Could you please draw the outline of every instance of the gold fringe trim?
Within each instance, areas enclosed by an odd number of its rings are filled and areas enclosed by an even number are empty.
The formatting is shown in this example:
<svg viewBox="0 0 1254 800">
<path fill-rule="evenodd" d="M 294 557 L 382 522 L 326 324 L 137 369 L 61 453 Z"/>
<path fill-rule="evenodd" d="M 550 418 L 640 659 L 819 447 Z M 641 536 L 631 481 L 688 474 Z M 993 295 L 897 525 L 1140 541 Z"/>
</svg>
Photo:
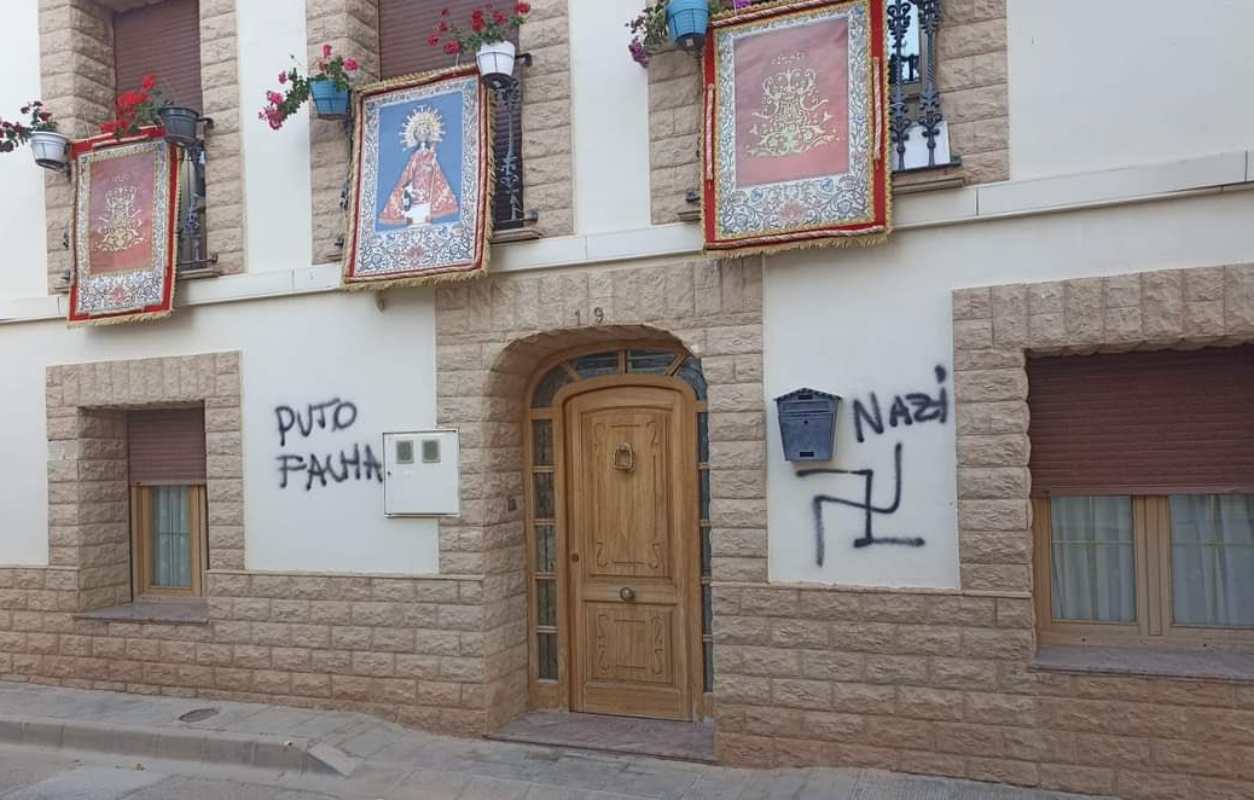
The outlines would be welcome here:
<svg viewBox="0 0 1254 800">
<path fill-rule="evenodd" d="M 95 326 L 99 327 L 132 323 L 154 321 L 168 317 L 174 312 L 173 307 L 160 311 L 135 314 L 120 314 L 102 317 L 92 317 L 81 320 L 67 320 L 68 328 L 78 328 Z"/>
<path fill-rule="evenodd" d="M 804 250 L 828 247 L 842 248 L 857 247 L 869 247 L 881 244 L 889 238 L 892 228 L 882 228 L 873 232 L 827 235 L 776 243 L 767 243 L 725 248 L 706 248 L 701 255 L 711 259 L 735 258 L 745 256 L 776 254 L 796 250 Z"/>
<path fill-rule="evenodd" d="M 404 75 L 366 85 L 353 93 L 354 111 L 354 128 L 353 149 L 350 155 L 349 193 L 345 221 L 347 227 L 341 273 L 341 289 L 347 291 L 384 291 L 395 288 L 420 287 L 479 279 L 487 274 L 495 219 L 492 212 L 495 189 L 495 157 L 493 132 L 496 99 L 493 93 L 477 81 L 478 90 L 484 99 L 481 109 L 485 142 L 483 165 L 487 177 L 481 196 L 482 212 L 480 260 L 477 267 L 402 276 L 367 279 L 348 277 L 349 260 L 356 250 L 356 210 L 359 191 L 359 166 L 363 144 L 364 104 L 367 95 L 400 88 L 413 88 L 448 78 L 479 73 L 476 64 L 466 64 L 442 69 Z"/>
</svg>

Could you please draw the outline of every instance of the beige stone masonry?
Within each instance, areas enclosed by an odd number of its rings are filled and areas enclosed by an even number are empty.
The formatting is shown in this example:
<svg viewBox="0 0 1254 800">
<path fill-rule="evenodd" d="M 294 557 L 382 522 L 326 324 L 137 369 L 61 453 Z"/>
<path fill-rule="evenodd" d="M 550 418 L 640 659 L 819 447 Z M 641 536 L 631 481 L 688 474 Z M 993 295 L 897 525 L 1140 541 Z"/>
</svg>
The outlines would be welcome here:
<svg viewBox="0 0 1254 800">
<path fill-rule="evenodd" d="M 949 124 L 951 152 L 962 157 L 960 168 L 900 175 L 893 179 L 897 189 L 920 188 L 944 178 L 957 178 L 973 185 L 1009 179 L 1009 114 L 1007 78 L 1006 0 L 942 0 L 942 23 L 937 36 L 937 78 L 943 111 Z M 687 192 L 700 189 L 700 142 L 702 93 L 701 60 L 673 48 L 653 56 L 649 69 L 649 112 L 651 207 L 653 224 L 675 223 L 680 213 L 697 209 L 686 201 Z"/>
<path fill-rule="evenodd" d="M 492 723 L 503 722 L 521 711 L 526 701 L 527 609 L 522 448 L 523 403 L 528 382 L 544 359 L 581 345 L 637 339 L 675 340 L 701 359 L 709 391 L 714 577 L 729 580 L 766 580 L 765 422 L 762 382 L 761 266 L 758 260 L 739 262 L 688 262 L 524 276 L 490 275 L 486 280 L 436 289 L 438 424 L 461 430 L 462 517 L 440 522 L 440 571 L 484 573 L 484 613 Z"/>
<path fill-rule="evenodd" d="M 953 293 L 955 393 L 957 427 L 959 527 L 962 584 L 966 589 L 1027 591 L 1031 588 L 1030 478 L 1027 473 L 1029 455 L 1026 352 L 1043 355 L 1196 347 L 1254 340 L 1254 264 L 1140 273 L 1032 284 L 1019 284 L 958 290 Z"/>
<path fill-rule="evenodd" d="M 230 274 L 244 269 L 244 236 L 243 191 L 235 0 L 200 0 L 200 19 L 203 114 L 214 119 L 214 127 L 206 131 L 206 229 L 209 254 L 218 254 L 218 269 Z M 98 124 L 112 117 L 115 94 L 112 13 L 106 4 L 90 0 L 40 0 L 39 12 L 42 98 L 60 121 L 60 131 L 74 139 L 98 134 Z M 73 263 L 67 243 L 72 210 L 73 186 L 63 174 L 49 173 L 45 177 L 45 202 L 47 221 L 47 270 L 49 291 L 56 291 Z"/>
<path fill-rule="evenodd" d="M 212 569 L 243 567 L 242 464 L 239 353 L 230 353 L 51 366 L 47 368 L 46 402 L 49 445 L 48 473 L 49 481 L 50 557 L 51 564 L 78 568 L 79 601 L 74 611 L 123 604 L 131 600 L 129 505 L 127 478 L 125 411 L 129 409 L 204 403 L 206 432 L 209 560 Z"/>
<path fill-rule="evenodd" d="M 519 28 L 519 51 L 532 54 L 532 67 L 519 66 L 523 84 L 521 151 L 522 155 L 525 211 L 537 211 L 540 219 L 534 228 L 547 237 L 573 234 L 573 195 L 569 58 L 567 0 L 534 0 L 528 23 Z M 338 261 L 343 257 L 342 242 L 348 218 L 341 206 L 351 155 L 345 123 L 318 119 L 314 114 L 311 120 L 313 251 L 315 261 Z M 308 56 L 311 64 L 320 57 L 322 45 L 329 42 L 337 52 L 354 56 L 362 63 L 358 81 L 365 83 L 379 78 L 378 0 L 310 0 L 307 4 Z"/>
</svg>

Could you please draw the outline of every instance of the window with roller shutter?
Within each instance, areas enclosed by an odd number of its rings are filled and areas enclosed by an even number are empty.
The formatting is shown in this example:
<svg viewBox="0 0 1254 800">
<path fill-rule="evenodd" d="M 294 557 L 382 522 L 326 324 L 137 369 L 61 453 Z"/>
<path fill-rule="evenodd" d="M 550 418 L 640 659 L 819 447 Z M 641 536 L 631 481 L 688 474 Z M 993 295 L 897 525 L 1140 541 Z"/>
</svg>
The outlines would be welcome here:
<svg viewBox="0 0 1254 800">
<path fill-rule="evenodd" d="M 122 92 L 139 88 L 146 75 L 155 75 L 164 100 L 174 105 L 188 107 L 200 112 L 203 108 L 198 0 L 164 0 L 156 3 L 113 13 L 115 86 Z M 199 147 L 179 151 L 180 193 L 178 256 L 178 266 L 181 272 L 206 266 L 208 259 L 205 225 L 205 164 Z"/>
<path fill-rule="evenodd" d="M 1254 639 L 1254 345 L 1236 347 L 1032 359 L 1028 362 L 1032 492 L 1037 608 L 1043 641 L 1058 643 L 1169 643 L 1211 647 L 1221 639 Z"/>
<path fill-rule="evenodd" d="M 437 26 L 442 9 L 449 8 L 449 18 L 466 23 L 473 10 L 484 5 L 483 0 L 379 0 L 380 73 L 383 79 L 448 67 L 474 60 L 474 54 L 463 54 L 459 63 L 458 57 L 446 54 L 441 48 L 429 45 L 427 39 Z M 495 162 L 497 169 L 493 209 L 496 230 L 506 230 L 523 225 L 523 188 L 520 180 L 512 193 L 504 178 L 503 166 L 511 149 L 511 136 L 516 175 L 522 175 L 521 140 L 521 95 L 516 103 L 497 102 L 493 128 Z M 515 72 L 521 93 L 521 63 Z M 517 30 L 510 40 L 517 45 Z"/>
</svg>

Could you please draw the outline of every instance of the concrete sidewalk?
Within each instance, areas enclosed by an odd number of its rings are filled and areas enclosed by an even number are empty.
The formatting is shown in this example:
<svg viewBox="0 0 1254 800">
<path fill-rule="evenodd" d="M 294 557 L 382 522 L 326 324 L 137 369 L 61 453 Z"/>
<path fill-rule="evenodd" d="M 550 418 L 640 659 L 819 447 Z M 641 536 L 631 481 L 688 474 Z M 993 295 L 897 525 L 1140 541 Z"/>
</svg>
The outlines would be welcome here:
<svg viewBox="0 0 1254 800">
<path fill-rule="evenodd" d="M 852 769 L 740 770 L 709 765 L 587 752 L 571 749 L 434 736 L 358 714 L 207 700 L 141 696 L 0 682 L 0 746 L 107 755 L 139 764 L 149 759 L 167 774 L 201 774 L 206 769 L 235 770 L 226 780 L 346 798 L 402 798 L 593 798 L 600 800 L 647 798 L 750 800 L 756 798 L 850 798 L 1041 800 L 1076 796 L 988 784 Z"/>
</svg>

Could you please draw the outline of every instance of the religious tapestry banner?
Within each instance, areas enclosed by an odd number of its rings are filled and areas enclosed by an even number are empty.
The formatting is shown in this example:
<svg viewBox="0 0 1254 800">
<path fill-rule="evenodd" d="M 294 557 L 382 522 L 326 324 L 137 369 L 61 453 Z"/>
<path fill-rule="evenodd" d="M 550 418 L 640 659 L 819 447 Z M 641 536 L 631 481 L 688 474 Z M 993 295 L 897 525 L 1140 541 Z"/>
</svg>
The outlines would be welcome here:
<svg viewBox="0 0 1254 800">
<path fill-rule="evenodd" d="M 476 67 L 472 65 L 393 79 L 364 87 L 355 93 L 356 107 L 352 181 L 343 280 L 346 288 L 371 288 L 432 283 L 476 277 L 485 271 L 488 238 L 491 234 L 491 148 L 489 99 Z"/>
<path fill-rule="evenodd" d="M 883 0 L 782 0 L 722 14 L 714 19 L 705 45 L 702 209 L 706 253 L 720 255 L 745 255 L 804 247 L 879 242 L 891 231 L 890 167 L 887 157 L 889 130 L 887 122 Z"/>
<path fill-rule="evenodd" d="M 72 264 L 68 321 L 70 325 L 110 324 L 165 317 L 172 312 L 177 252 L 177 148 L 163 140 L 163 129 L 150 127 L 137 136 L 118 141 L 110 135 L 75 141 L 71 152 L 75 173 L 75 193 L 72 230 Z"/>
</svg>

